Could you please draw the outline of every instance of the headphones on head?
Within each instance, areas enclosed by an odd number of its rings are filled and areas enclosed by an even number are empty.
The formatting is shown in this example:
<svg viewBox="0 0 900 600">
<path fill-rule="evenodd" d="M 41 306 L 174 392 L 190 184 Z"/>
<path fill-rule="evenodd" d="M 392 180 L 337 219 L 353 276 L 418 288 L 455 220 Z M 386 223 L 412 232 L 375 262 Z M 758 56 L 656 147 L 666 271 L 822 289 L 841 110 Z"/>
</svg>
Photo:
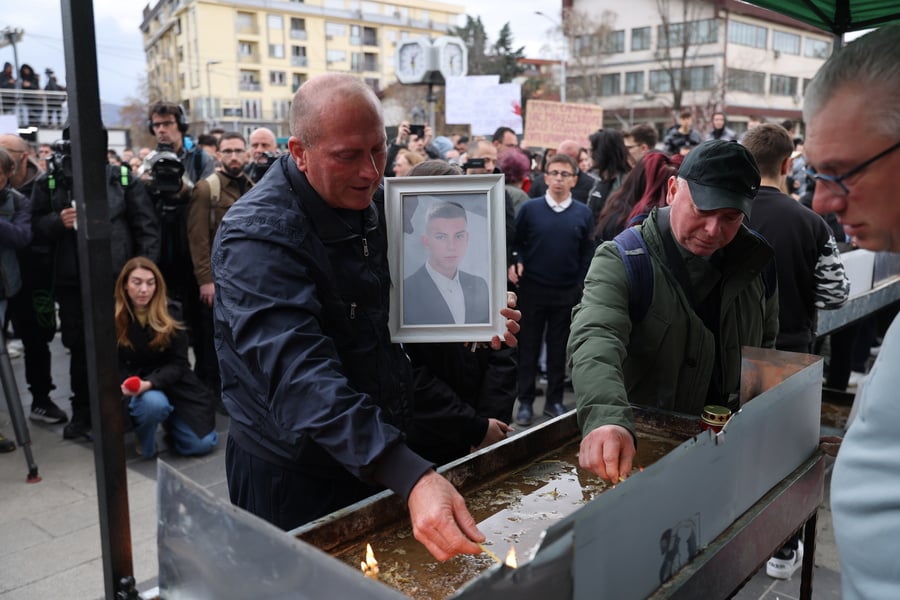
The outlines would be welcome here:
<svg viewBox="0 0 900 600">
<path fill-rule="evenodd" d="M 174 115 L 178 128 L 182 135 L 187 132 L 189 125 L 184 108 L 180 105 L 176 105 L 165 102 L 156 102 L 151 108 L 147 123 L 148 129 L 150 134 L 155 137 L 155 133 L 153 125 L 152 115 L 159 114 L 159 109 L 165 108 L 167 116 L 171 111 L 171 107 L 174 106 L 177 112 Z"/>
</svg>

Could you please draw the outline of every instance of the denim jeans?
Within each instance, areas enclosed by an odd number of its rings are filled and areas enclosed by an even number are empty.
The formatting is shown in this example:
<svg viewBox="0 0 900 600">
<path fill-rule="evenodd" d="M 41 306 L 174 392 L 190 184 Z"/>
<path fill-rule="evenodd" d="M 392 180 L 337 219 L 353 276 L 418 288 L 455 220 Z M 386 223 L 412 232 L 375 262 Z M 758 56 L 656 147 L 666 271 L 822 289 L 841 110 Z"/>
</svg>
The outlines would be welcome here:
<svg viewBox="0 0 900 600">
<path fill-rule="evenodd" d="M 173 408 L 163 391 L 151 389 L 141 395 L 133 397 L 129 403 L 129 411 L 136 423 L 135 431 L 144 457 L 150 458 L 156 454 L 155 438 L 157 426 L 167 420 L 171 426 L 171 435 L 173 439 L 176 453 L 183 455 L 202 455 L 208 453 L 216 446 L 218 439 L 218 433 L 214 430 L 202 437 L 198 436 L 185 422 L 176 415 L 172 414 Z"/>
</svg>

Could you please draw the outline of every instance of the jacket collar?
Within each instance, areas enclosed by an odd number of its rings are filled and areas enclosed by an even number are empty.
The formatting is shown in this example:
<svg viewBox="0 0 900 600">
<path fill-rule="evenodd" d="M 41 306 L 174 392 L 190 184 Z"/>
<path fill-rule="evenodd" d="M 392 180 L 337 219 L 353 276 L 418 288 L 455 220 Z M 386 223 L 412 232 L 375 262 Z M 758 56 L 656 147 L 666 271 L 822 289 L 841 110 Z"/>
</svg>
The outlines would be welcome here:
<svg viewBox="0 0 900 600">
<path fill-rule="evenodd" d="M 305 174 L 298 169 L 288 154 L 279 158 L 279 165 L 290 185 L 299 207 L 309 218 L 312 227 L 323 241 L 334 241 L 363 236 L 378 227 L 378 216 L 372 204 L 362 211 L 334 208 L 327 204 L 310 184 Z"/>
</svg>

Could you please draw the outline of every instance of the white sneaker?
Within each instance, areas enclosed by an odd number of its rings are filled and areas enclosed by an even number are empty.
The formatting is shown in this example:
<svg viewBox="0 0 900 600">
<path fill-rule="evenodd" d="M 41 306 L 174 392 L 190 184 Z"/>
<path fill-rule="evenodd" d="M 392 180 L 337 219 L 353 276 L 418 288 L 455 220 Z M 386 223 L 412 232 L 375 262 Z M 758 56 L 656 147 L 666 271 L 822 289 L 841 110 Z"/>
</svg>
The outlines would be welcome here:
<svg viewBox="0 0 900 600">
<path fill-rule="evenodd" d="M 21 342 L 17 340 L 15 340 L 7 343 L 7 352 L 10 358 L 17 358 L 22 356 L 23 350 L 23 346 Z"/>
<path fill-rule="evenodd" d="M 867 373 L 852 371 L 850 375 L 848 380 L 847 389 L 854 389 L 856 388 L 865 381 L 867 377 Z"/>
<path fill-rule="evenodd" d="M 777 554 L 768 560 L 766 567 L 766 571 L 768 576 L 773 578 L 786 580 L 790 578 L 802 564 L 803 554 L 804 550 L 802 541 L 798 541 L 798 548 L 794 551 L 790 551 L 790 558 L 779 558 Z"/>
</svg>

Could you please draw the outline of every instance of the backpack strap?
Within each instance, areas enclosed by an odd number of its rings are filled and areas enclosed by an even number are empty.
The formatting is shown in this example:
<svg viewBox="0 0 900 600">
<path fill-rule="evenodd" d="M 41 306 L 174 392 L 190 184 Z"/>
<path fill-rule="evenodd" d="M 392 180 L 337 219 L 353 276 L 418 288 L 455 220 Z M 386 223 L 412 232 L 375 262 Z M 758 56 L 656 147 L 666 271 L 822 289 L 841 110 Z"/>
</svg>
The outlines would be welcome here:
<svg viewBox="0 0 900 600">
<path fill-rule="evenodd" d="M 653 295 L 653 275 L 651 262 L 645 241 L 635 227 L 631 227 L 618 234 L 613 240 L 625 266 L 627 284 L 629 293 L 629 316 L 633 325 L 640 323 L 647 314 Z"/>
<path fill-rule="evenodd" d="M 217 206 L 218 207 L 221 188 L 219 178 L 216 171 L 204 179 L 208 184 L 210 189 L 209 206 L 209 228 L 210 232 L 214 232 L 216 228 L 215 225 L 215 214 Z"/>
</svg>

